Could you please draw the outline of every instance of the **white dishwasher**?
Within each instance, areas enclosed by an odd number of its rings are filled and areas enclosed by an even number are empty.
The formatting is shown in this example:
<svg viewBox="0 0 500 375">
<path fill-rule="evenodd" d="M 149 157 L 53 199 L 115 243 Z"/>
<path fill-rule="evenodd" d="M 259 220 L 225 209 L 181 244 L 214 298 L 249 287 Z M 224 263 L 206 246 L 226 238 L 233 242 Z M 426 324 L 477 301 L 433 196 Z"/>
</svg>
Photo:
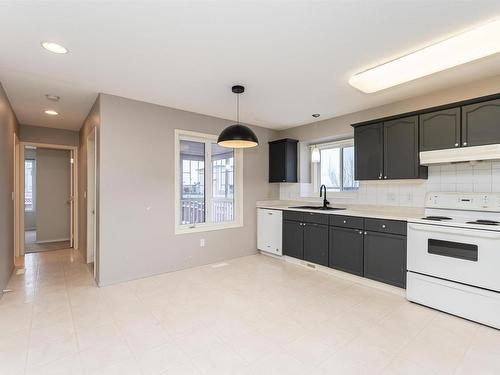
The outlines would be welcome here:
<svg viewBox="0 0 500 375">
<path fill-rule="evenodd" d="M 271 253 L 275 255 L 282 255 L 282 211 L 270 209 L 258 208 L 257 211 L 257 247 L 259 250 Z"/>
</svg>

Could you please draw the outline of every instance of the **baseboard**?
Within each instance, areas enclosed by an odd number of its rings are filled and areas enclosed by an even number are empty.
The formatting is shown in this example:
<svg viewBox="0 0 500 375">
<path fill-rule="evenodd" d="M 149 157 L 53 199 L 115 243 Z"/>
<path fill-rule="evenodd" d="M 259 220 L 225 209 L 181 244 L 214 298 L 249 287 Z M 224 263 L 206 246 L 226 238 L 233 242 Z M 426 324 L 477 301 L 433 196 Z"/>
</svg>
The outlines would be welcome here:
<svg viewBox="0 0 500 375">
<path fill-rule="evenodd" d="M 406 290 L 390 285 L 373 280 L 358 276 L 345 272 L 337 270 L 310 262 L 287 256 L 278 256 L 264 252 L 261 252 L 261 254 L 277 259 L 301 266 L 313 271 L 318 271 L 356 283 L 366 286 L 371 287 L 387 292 L 403 297 L 406 297 Z"/>
<path fill-rule="evenodd" d="M 59 242 L 68 241 L 71 239 L 69 238 L 62 238 L 60 239 L 55 239 L 39 241 L 35 241 L 35 243 L 39 244 L 44 243 Z"/>
</svg>

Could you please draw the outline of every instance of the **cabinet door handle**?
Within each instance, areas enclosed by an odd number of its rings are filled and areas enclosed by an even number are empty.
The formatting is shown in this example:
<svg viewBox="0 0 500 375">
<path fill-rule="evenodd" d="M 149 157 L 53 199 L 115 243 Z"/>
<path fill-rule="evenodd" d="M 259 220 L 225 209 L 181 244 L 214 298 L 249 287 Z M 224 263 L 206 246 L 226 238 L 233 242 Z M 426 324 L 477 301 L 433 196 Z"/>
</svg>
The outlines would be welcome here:
<svg viewBox="0 0 500 375">
<path fill-rule="evenodd" d="M 364 235 L 367 235 L 367 232 L 365 230 Z"/>
<path fill-rule="evenodd" d="M 359 231 L 359 234 L 363 235 L 363 231 Z"/>
<path fill-rule="evenodd" d="M 382 228 L 385 229 L 386 227 L 386 225 L 384 224 L 382 224 Z"/>
<path fill-rule="evenodd" d="M 387 179 L 387 176 L 384 176 L 384 179 Z"/>
<path fill-rule="evenodd" d="M 467 146 L 467 142 L 463 142 L 463 146 Z"/>
<path fill-rule="evenodd" d="M 344 225 L 347 221 L 345 220 L 343 220 Z"/>
<path fill-rule="evenodd" d="M 459 143 L 455 143 L 455 147 L 458 147 L 459 145 Z"/>
<path fill-rule="evenodd" d="M 380 179 L 382 179 L 382 173 L 380 173 L 378 177 Z"/>
</svg>

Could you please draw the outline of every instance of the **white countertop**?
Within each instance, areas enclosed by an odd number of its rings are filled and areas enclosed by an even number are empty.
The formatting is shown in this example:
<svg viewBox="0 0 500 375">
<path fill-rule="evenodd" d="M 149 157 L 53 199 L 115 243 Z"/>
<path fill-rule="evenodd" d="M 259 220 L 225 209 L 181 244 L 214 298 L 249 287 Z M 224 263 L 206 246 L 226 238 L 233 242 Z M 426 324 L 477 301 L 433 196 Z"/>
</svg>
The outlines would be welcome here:
<svg viewBox="0 0 500 375">
<path fill-rule="evenodd" d="M 287 210 L 307 212 L 312 212 L 331 215 L 343 215 L 370 218 L 377 218 L 391 220 L 400 220 L 405 221 L 420 218 L 424 216 L 424 209 L 422 208 L 403 207 L 391 206 L 365 205 L 329 205 L 332 207 L 347 208 L 343 210 L 335 210 L 327 211 L 291 208 L 291 207 L 305 205 L 316 206 L 321 204 L 317 203 L 290 201 L 257 201 L 257 208 L 261 208 L 281 210 Z"/>
</svg>

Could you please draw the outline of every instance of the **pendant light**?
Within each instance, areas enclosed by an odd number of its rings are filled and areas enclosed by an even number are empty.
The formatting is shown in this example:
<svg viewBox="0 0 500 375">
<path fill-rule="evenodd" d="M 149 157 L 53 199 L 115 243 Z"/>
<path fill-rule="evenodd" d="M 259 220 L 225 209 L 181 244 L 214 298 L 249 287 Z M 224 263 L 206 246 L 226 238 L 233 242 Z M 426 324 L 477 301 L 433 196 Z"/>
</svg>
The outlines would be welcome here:
<svg viewBox="0 0 500 375">
<path fill-rule="evenodd" d="M 311 147 L 311 162 L 314 163 L 318 163 L 321 161 L 321 157 L 319 148 L 315 145 Z"/>
<path fill-rule="evenodd" d="M 224 129 L 220 134 L 218 138 L 217 143 L 221 146 L 231 148 L 245 148 L 254 147 L 258 145 L 258 138 L 252 130 L 246 126 L 239 123 L 239 95 L 244 92 L 245 88 L 241 85 L 237 85 L 232 87 L 232 92 L 237 94 L 237 124 L 232 125 Z"/>
</svg>

